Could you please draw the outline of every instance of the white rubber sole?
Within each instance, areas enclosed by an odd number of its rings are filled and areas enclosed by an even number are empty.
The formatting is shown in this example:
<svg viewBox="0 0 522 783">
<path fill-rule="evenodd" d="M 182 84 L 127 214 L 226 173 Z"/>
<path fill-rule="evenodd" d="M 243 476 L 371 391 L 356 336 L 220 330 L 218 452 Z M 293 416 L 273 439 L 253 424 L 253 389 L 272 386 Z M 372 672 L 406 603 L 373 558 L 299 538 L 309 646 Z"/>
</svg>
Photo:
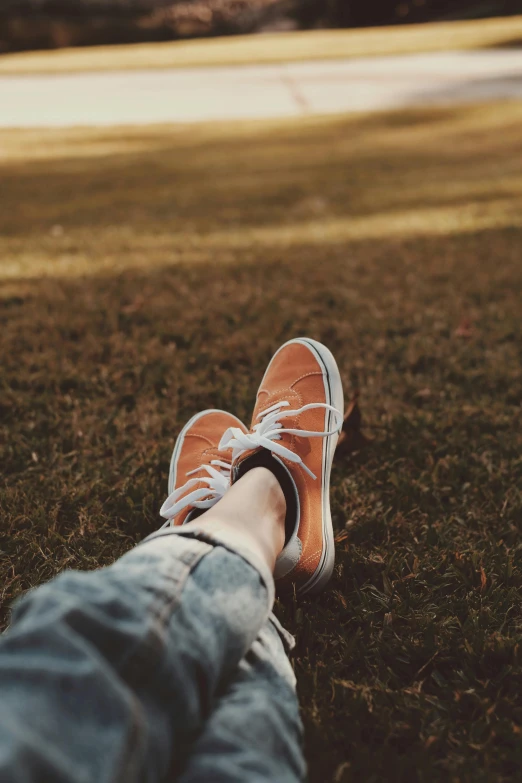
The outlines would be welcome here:
<svg viewBox="0 0 522 783">
<path fill-rule="evenodd" d="M 227 415 L 232 417 L 242 428 L 244 425 L 238 418 L 227 412 L 220 409 L 207 409 L 196 414 L 187 422 L 179 434 L 176 440 L 171 459 L 170 464 L 168 484 L 168 494 L 170 495 L 175 486 L 177 477 L 177 464 L 180 452 L 186 435 L 196 421 L 211 413 L 224 413 Z"/>
<path fill-rule="evenodd" d="M 335 562 L 335 548 L 334 535 L 330 505 L 330 482 L 331 470 L 339 433 L 327 438 L 326 447 L 323 453 L 322 488 L 323 512 L 322 516 L 323 530 L 323 553 L 315 572 L 305 584 L 299 588 L 299 594 L 317 594 L 325 588 L 333 573 Z M 326 346 L 310 338 L 300 338 L 299 341 L 309 345 L 316 354 L 320 363 L 324 366 L 323 377 L 325 388 L 326 401 L 337 409 L 343 416 L 344 412 L 344 395 L 340 373 L 337 364 L 333 355 Z M 326 417 L 325 429 L 331 430 L 333 415 L 329 410 Z"/>
<path fill-rule="evenodd" d="M 321 559 L 313 575 L 302 585 L 297 588 L 298 594 L 316 594 L 323 590 L 331 578 L 335 563 L 335 547 L 333 527 L 330 506 L 330 476 L 335 450 L 340 433 L 327 438 L 323 456 L 322 473 L 321 477 L 322 485 L 322 526 L 323 548 Z M 287 342 L 278 350 L 274 356 L 288 344 L 300 343 L 309 348 L 317 359 L 323 370 L 323 378 L 326 402 L 333 406 L 344 415 L 344 395 L 340 373 L 334 357 L 328 348 L 319 342 L 309 338 L 296 338 Z M 325 429 L 329 431 L 332 427 L 333 413 L 327 410 L 325 418 Z"/>
</svg>

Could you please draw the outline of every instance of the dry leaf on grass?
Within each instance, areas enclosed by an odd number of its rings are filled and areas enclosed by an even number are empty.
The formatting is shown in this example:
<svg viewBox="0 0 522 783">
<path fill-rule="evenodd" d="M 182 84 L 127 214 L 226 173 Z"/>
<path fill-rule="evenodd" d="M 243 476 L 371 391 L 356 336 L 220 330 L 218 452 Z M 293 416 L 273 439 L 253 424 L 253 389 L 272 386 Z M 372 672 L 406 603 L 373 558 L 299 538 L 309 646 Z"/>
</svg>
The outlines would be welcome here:
<svg viewBox="0 0 522 783">
<path fill-rule="evenodd" d="M 371 442 L 361 431 L 362 425 L 362 415 L 358 404 L 359 392 L 356 390 L 346 410 L 342 429 L 337 446 L 336 455 L 346 455 L 362 449 Z"/>
<path fill-rule="evenodd" d="M 454 336 L 462 338 L 471 338 L 474 333 L 474 328 L 472 323 L 469 318 L 462 318 L 461 322 L 454 332 Z"/>
</svg>

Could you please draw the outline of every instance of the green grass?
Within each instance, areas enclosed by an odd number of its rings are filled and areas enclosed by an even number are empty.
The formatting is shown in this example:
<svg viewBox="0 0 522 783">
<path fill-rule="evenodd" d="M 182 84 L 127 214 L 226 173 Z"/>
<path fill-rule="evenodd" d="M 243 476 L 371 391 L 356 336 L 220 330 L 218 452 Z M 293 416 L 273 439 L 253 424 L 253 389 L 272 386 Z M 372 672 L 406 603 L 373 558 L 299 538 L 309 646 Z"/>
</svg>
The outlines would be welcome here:
<svg viewBox="0 0 522 783">
<path fill-rule="evenodd" d="M 159 43 L 88 47 L 4 54 L 0 56 L 0 75 L 32 73 L 66 73 L 88 71 L 120 70 L 260 64 L 406 54 L 457 49 L 472 49 L 519 46 L 522 40 L 522 15 L 513 17 L 387 27 L 340 30 L 322 30 L 199 39 Z"/>
<path fill-rule="evenodd" d="M 266 361 L 282 341 L 303 333 L 324 341 L 338 358 L 348 398 L 358 388 L 369 447 L 335 462 L 332 509 L 338 538 L 337 565 L 330 589 L 317 600 L 280 605 L 279 613 L 298 638 L 295 662 L 305 723 L 311 781 L 509 781 L 517 778 L 522 762 L 521 447 L 522 105 L 506 104 L 290 122 L 100 131 L 1 132 L 3 200 L 0 215 L 0 431 L 2 550 L 0 568 L 5 620 L 9 600 L 67 567 L 91 569 L 110 562 L 158 526 L 173 438 L 190 415 L 207 406 L 226 407 L 247 420 Z"/>
</svg>

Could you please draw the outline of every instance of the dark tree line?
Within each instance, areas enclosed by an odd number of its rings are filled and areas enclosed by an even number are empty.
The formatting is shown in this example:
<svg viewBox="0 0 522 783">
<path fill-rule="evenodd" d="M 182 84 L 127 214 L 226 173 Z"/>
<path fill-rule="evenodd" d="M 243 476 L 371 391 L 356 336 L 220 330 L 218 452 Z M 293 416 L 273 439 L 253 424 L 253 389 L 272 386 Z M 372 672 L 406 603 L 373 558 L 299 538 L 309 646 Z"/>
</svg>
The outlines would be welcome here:
<svg viewBox="0 0 522 783">
<path fill-rule="evenodd" d="M 254 32 L 281 24 L 302 29 L 318 27 L 358 27 L 499 15 L 522 14 L 522 0 L 0 0 L 0 52 L 24 49 L 155 40 L 168 40 L 177 38 Z"/>
<path fill-rule="evenodd" d="M 474 18 L 484 16 L 522 14 L 522 0 L 487 0 L 480 2 L 469 0 L 366 0 L 303 0 L 299 3 L 298 16 L 303 26 L 315 26 L 319 20 L 334 27 L 354 27 L 375 26 L 399 23 L 410 23 L 446 19 Z"/>
</svg>

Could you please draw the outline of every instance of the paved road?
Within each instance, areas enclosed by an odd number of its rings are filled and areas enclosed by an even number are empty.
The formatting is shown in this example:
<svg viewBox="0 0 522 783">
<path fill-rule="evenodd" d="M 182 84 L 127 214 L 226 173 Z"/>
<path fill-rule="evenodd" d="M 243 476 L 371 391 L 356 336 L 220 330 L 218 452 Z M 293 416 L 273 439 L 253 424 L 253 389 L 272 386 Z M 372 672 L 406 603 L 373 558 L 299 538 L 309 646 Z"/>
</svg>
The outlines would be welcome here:
<svg viewBox="0 0 522 783">
<path fill-rule="evenodd" d="M 456 52 L 336 61 L 305 62 L 281 65 L 250 66 L 58 75 L 5 76 L 0 78 L 0 127 L 88 126 L 136 125 L 167 122 L 179 123 L 231 119 L 285 117 L 309 114 L 380 110 L 420 105 L 448 105 L 471 101 L 510 97 L 522 99 L 522 50 L 508 49 L 470 52 Z"/>
</svg>

